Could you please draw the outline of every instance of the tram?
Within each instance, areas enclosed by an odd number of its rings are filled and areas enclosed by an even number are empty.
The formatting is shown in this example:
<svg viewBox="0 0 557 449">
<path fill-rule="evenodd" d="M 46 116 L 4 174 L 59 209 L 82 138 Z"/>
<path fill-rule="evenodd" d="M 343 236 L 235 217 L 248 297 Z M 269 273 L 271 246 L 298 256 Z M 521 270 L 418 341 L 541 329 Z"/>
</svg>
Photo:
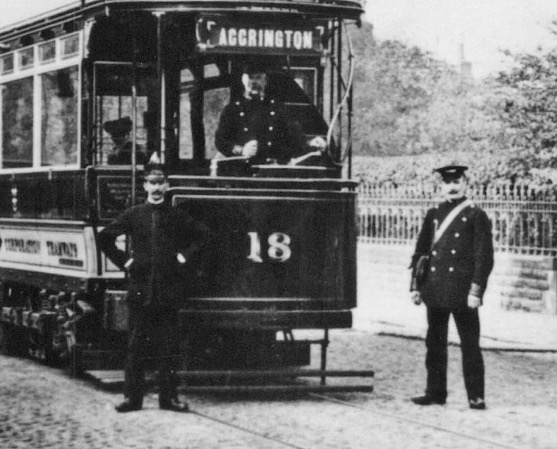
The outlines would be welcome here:
<svg viewBox="0 0 557 449">
<path fill-rule="evenodd" d="M 211 229 L 212 241 L 189 275 L 189 291 L 180 313 L 187 347 L 186 373 L 250 372 L 280 370 L 310 364 L 311 344 L 321 345 L 321 386 L 325 385 L 328 329 L 351 327 L 356 300 L 356 184 L 351 178 L 352 83 L 354 60 L 349 32 L 360 24 L 361 4 L 351 0 L 190 0 L 82 0 L 0 30 L 0 274 L 1 346 L 5 353 L 33 356 L 47 363 L 64 363 L 72 373 L 121 367 L 127 332 L 126 277 L 97 248 L 98 232 L 126 208 L 145 199 L 142 184 L 143 160 L 155 152 L 170 172 L 168 198 L 175 207 L 185 207 Z M 326 148 L 307 152 L 286 162 L 251 163 L 243 157 L 223 157 L 215 148 L 214 139 L 220 112 L 238 90 L 237 74 L 246 58 L 269 64 L 269 84 L 307 140 L 320 136 L 326 141 Z M 130 161 L 111 161 L 112 143 L 105 124 L 126 118 L 130 128 Z M 293 335 L 299 329 L 323 329 L 323 338 L 298 340 Z M 124 237 L 119 243 L 124 249 L 129 244 Z"/>
</svg>

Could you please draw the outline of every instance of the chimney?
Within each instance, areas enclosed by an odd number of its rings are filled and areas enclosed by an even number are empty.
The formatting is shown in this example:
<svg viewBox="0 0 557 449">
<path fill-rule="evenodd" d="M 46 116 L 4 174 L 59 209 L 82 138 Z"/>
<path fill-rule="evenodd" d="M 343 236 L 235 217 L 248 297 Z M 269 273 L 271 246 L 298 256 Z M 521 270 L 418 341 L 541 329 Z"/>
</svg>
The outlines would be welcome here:
<svg viewBox="0 0 557 449">
<path fill-rule="evenodd" d="M 460 80 L 462 84 L 468 84 L 472 83 L 473 79 L 472 72 L 472 63 L 465 60 L 464 49 L 464 45 L 462 42 L 459 49 L 460 51 Z"/>
</svg>

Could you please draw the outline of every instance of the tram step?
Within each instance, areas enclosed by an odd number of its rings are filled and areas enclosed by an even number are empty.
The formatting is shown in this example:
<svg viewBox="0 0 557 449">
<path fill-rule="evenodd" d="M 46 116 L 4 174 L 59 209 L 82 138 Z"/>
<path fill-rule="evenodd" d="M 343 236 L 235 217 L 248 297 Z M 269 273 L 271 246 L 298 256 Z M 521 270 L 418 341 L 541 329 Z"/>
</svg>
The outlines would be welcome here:
<svg viewBox="0 0 557 449">
<path fill-rule="evenodd" d="M 303 377 L 331 378 L 336 377 L 343 377 L 374 378 L 374 371 L 370 370 L 270 370 L 262 370 L 258 371 L 181 371 L 176 374 L 182 379 L 192 379 L 203 380 L 207 384 L 200 384 L 200 382 L 192 382 L 192 385 L 183 385 L 178 389 L 185 393 L 230 392 L 325 392 L 348 392 L 352 391 L 365 392 L 373 392 L 373 385 L 367 384 L 328 385 L 305 383 L 291 383 L 296 379 Z M 90 370 L 84 373 L 105 388 L 115 389 L 122 387 L 124 380 L 124 371 Z M 146 372 L 146 382 L 151 385 L 156 377 L 154 372 Z M 261 381 L 283 380 L 284 384 L 262 384 Z M 245 384 L 246 381 L 254 381 L 254 384 Z M 234 381 L 244 381 L 243 383 L 234 384 Z"/>
<path fill-rule="evenodd" d="M 374 385 L 338 385 L 300 384 L 298 385 L 248 385 L 218 386 L 188 386 L 180 387 L 179 391 L 185 393 L 260 393 L 264 392 L 269 393 L 298 393 L 337 392 L 374 392 Z"/>
</svg>

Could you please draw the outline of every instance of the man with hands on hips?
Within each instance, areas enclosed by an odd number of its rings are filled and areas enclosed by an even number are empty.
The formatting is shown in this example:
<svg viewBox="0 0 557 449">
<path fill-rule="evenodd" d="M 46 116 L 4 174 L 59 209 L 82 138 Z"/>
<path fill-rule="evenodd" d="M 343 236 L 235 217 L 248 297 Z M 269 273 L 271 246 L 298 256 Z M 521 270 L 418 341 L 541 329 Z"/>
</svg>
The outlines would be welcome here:
<svg viewBox="0 0 557 449">
<path fill-rule="evenodd" d="M 145 180 L 143 186 L 148 198 L 144 204 L 136 205 L 124 212 L 100 232 L 98 238 L 100 248 L 111 261 L 122 270 L 129 273 L 129 286 L 127 299 L 130 332 L 125 366 L 124 401 L 115 408 L 120 413 L 137 411 L 142 408 L 146 387 L 144 377 L 146 359 L 149 354 L 156 358 L 159 382 L 159 407 L 164 410 L 187 412 L 189 406 L 178 398 L 176 371 L 179 367 L 181 332 L 179 324 L 179 312 L 186 295 L 186 283 L 190 281 L 190 274 L 209 236 L 209 229 L 202 223 L 195 220 L 186 209 L 175 207 L 165 197 L 169 185 L 165 168 L 156 157 L 158 153 L 153 153 L 153 158 L 145 168 Z M 117 237 L 124 234 L 130 237 L 132 250 L 130 255 L 116 246 Z"/>
<path fill-rule="evenodd" d="M 447 395 L 447 345 L 449 317 L 453 315 L 461 343 L 464 379 L 470 408 L 481 411 L 486 408 L 484 386 L 485 369 L 479 341 L 480 329 L 478 308 L 482 305 L 482 299 L 494 261 L 494 254 L 490 220 L 484 212 L 465 197 L 467 182 L 465 174 L 467 167 L 458 165 L 450 165 L 435 170 L 442 178 L 441 191 L 446 200 L 427 211 L 417 242 L 411 265 L 412 270 L 411 299 L 416 305 L 424 303 L 427 309 L 428 329 L 426 339 L 426 355 L 427 383 L 424 395 L 412 398 L 413 403 L 420 405 L 445 404 Z M 429 261 L 424 276 L 418 284 L 417 268 L 420 257 L 429 254 Z"/>
</svg>

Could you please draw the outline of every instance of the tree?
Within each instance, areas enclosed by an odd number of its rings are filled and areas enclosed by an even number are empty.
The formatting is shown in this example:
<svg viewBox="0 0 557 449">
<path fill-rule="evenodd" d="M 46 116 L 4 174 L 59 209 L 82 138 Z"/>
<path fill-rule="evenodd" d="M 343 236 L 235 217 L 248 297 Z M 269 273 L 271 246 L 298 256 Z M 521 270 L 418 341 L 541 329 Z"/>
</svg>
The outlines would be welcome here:
<svg viewBox="0 0 557 449">
<path fill-rule="evenodd" d="M 529 172 L 547 180 L 557 181 L 553 168 L 557 168 L 557 50 L 553 50 L 547 53 L 533 54 L 516 54 L 506 53 L 514 58 L 516 66 L 507 72 L 501 72 L 496 79 L 501 106 L 497 111 L 499 118 L 508 127 L 507 136 L 510 147 L 515 160 L 521 160 Z M 557 30 L 557 25 L 554 21 L 554 26 Z"/>
<path fill-rule="evenodd" d="M 467 152 L 484 150 L 491 135 L 500 133 L 498 118 L 492 114 L 481 100 L 480 90 L 477 85 L 462 82 L 459 72 L 416 47 L 409 47 L 397 41 L 377 41 L 373 38 L 370 25 L 365 25 L 354 40 L 358 65 L 355 78 L 356 88 L 355 153 L 365 155 L 411 155 L 460 151 Z"/>
</svg>

